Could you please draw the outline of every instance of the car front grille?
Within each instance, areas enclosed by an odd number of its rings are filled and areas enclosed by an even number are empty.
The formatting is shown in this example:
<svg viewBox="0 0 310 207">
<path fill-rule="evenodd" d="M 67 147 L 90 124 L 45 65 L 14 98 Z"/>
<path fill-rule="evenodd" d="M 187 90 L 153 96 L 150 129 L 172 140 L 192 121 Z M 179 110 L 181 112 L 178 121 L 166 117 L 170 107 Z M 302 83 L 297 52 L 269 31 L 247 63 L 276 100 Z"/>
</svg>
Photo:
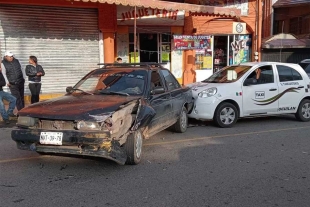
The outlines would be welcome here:
<svg viewBox="0 0 310 207">
<path fill-rule="evenodd" d="M 58 130 L 76 130 L 74 121 L 70 121 L 54 120 L 43 120 L 41 119 L 38 124 L 38 128 L 41 129 Z"/>
</svg>

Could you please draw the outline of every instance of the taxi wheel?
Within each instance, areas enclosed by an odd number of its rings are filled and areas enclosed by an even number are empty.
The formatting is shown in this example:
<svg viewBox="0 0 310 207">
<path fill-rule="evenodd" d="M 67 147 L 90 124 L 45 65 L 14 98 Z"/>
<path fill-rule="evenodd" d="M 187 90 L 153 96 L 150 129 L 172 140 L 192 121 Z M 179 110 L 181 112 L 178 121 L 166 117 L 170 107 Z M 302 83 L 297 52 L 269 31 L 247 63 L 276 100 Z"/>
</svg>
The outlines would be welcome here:
<svg viewBox="0 0 310 207">
<path fill-rule="evenodd" d="M 133 165 L 140 163 L 142 155 L 143 136 L 140 130 L 138 130 L 128 135 L 125 145 L 124 143 L 124 148 L 126 152 L 127 156 L 126 164 Z"/>
<path fill-rule="evenodd" d="M 227 128 L 231 127 L 237 122 L 238 116 L 238 111 L 236 107 L 232 104 L 227 102 L 223 102 L 225 103 L 221 103 L 217 108 L 214 115 L 214 120 L 215 124 L 222 128 Z"/>
<path fill-rule="evenodd" d="M 297 120 L 305 122 L 310 121 L 310 100 L 306 99 L 304 99 L 299 105 L 297 112 L 295 114 L 295 118 L 296 116 Z"/>
</svg>

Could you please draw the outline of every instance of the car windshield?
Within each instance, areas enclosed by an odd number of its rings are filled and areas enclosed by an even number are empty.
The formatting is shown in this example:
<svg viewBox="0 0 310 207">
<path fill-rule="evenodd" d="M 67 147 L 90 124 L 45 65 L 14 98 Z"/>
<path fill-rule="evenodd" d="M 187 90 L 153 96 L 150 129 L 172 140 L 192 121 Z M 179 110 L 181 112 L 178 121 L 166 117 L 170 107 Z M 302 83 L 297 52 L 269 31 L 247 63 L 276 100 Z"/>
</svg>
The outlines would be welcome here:
<svg viewBox="0 0 310 207">
<path fill-rule="evenodd" d="M 125 95 L 142 95 L 144 91 L 147 75 L 147 71 L 143 70 L 135 69 L 97 69 L 92 72 L 83 78 L 73 89 L 78 89 L 86 92 L 98 94 Z M 76 91 L 78 93 L 82 92 Z"/>
<path fill-rule="evenodd" d="M 208 83 L 228 83 L 237 81 L 241 77 L 253 66 L 248 66 L 240 65 L 238 66 L 228 66 L 222 69 L 215 73 L 211 76 L 203 81 L 201 82 Z"/>
</svg>

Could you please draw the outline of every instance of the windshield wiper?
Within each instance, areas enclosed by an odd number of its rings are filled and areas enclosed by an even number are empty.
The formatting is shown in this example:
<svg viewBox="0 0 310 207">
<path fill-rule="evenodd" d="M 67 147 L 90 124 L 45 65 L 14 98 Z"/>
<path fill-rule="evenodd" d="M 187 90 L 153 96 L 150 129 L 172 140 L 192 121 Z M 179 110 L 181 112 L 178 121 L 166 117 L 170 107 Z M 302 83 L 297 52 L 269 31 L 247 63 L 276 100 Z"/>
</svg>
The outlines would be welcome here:
<svg viewBox="0 0 310 207">
<path fill-rule="evenodd" d="M 121 92 L 111 91 L 107 91 L 101 90 L 100 93 L 105 94 L 120 95 L 127 96 L 131 96 L 127 93 Z"/>
<path fill-rule="evenodd" d="M 216 81 L 212 81 L 211 81 L 206 80 L 201 82 L 205 83 L 219 83 Z"/>
<path fill-rule="evenodd" d="M 72 88 L 71 91 L 72 92 L 76 91 L 80 91 L 87 94 L 91 95 L 95 95 L 92 93 L 90 93 L 85 91 L 81 89 L 76 88 Z"/>
</svg>

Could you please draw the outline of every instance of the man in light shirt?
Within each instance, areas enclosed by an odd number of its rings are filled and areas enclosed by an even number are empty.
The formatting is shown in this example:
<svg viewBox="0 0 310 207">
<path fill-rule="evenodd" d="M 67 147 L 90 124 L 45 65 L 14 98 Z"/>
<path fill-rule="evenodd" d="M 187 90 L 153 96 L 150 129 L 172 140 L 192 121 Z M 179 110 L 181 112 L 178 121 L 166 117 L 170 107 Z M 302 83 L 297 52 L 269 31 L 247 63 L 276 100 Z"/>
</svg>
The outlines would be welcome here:
<svg viewBox="0 0 310 207">
<path fill-rule="evenodd" d="M 24 108 L 24 92 L 25 76 L 26 78 L 25 72 L 20 63 L 18 59 L 15 58 L 13 53 L 9 51 L 6 51 L 1 65 L 2 71 L 6 84 L 9 88 L 11 92 L 11 93 L 16 99 L 16 106 L 18 111 Z"/>
</svg>

